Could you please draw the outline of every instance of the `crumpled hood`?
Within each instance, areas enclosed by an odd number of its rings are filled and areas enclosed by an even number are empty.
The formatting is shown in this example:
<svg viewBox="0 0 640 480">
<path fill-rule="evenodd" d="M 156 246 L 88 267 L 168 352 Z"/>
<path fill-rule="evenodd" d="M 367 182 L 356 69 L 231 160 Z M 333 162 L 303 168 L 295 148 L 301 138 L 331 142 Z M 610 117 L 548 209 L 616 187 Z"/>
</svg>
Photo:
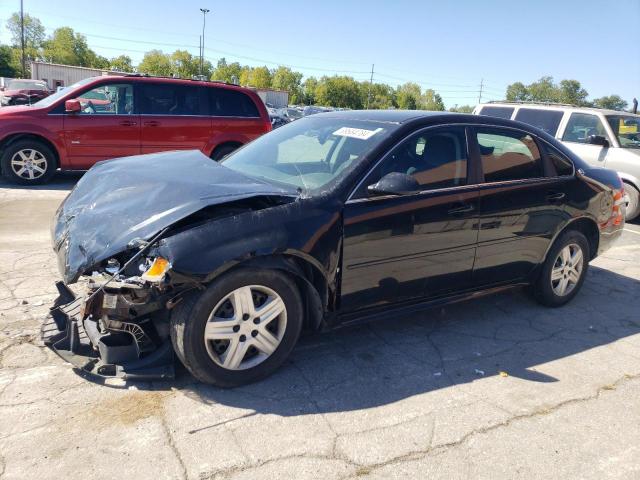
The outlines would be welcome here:
<svg viewBox="0 0 640 480">
<path fill-rule="evenodd" d="M 148 240 L 163 229 L 205 207 L 256 196 L 271 195 L 293 196 L 297 193 L 249 177 L 216 163 L 200 152 L 195 151 L 176 151 L 122 158 L 98 163 L 83 176 L 61 205 L 56 213 L 52 227 L 52 236 L 54 248 L 58 256 L 58 267 L 66 283 L 73 283 L 90 267 L 127 249 L 130 242 L 137 238 Z"/>
</svg>

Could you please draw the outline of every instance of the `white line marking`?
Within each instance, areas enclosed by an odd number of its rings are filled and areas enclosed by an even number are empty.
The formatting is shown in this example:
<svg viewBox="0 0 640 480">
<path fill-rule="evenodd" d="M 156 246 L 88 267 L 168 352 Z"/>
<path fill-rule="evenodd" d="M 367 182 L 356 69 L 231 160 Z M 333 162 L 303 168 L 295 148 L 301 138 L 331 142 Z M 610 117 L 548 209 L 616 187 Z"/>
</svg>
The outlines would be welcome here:
<svg viewBox="0 0 640 480">
<path fill-rule="evenodd" d="M 633 233 L 639 235 L 640 235 L 640 232 L 639 231 L 631 230 L 626 228 L 622 229 L 627 232 Z"/>
</svg>

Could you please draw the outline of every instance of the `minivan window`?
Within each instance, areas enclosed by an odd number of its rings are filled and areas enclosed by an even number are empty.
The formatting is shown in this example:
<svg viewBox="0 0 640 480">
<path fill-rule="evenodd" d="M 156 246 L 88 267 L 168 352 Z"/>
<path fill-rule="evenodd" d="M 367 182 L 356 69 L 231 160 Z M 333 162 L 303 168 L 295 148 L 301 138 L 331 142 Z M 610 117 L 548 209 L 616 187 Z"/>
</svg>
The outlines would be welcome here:
<svg viewBox="0 0 640 480">
<path fill-rule="evenodd" d="M 589 136 L 594 135 L 607 136 L 603 125 L 599 117 L 591 114 L 577 113 L 572 113 L 565 129 L 562 139 L 564 141 L 583 143 L 588 143 Z"/>
<path fill-rule="evenodd" d="M 544 172 L 540 152 L 535 142 L 531 136 L 523 132 L 499 129 L 485 128 L 478 128 L 477 133 L 477 139 L 479 146 L 485 182 L 496 182 L 544 177 Z"/>
<path fill-rule="evenodd" d="M 640 148 L 640 117 L 628 115 L 608 115 L 606 117 L 608 122 L 619 141 L 620 147 L 625 148 Z"/>
<path fill-rule="evenodd" d="M 131 84 L 105 84 L 94 88 L 78 95 L 75 99 L 79 101 L 81 105 L 81 111 L 78 113 L 82 115 L 106 114 L 127 115 L 133 113 L 133 88 Z"/>
<path fill-rule="evenodd" d="M 514 107 L 503 107 L 489 106 L 485 106 L 481 109 L 480 114 L 490 116 L 506 119 L 510 119 L 514 111 Z"/>
<path fill-rule="evenodd" d="M 253 101 L 244 93 L 229 89 L 210 87 L 208 88 L 211 105 L 211 115 L 223 117 L 258 117 L 260 116 L 257 108 Z"/>
<path fill-rule="evenodd" d="M 199 90 L 198 86 L 167 84 L 159 84 L 145 83 L 140 85 L 140 91 L 139 108 L 141 114 L 154 115 L 189 116 L 202 115 L 207 113 L 201 109 L 201 104 Z"/>
<path fill-rule="evenodd" d="M 547 110 L 530 108 L 520 108 L 514 119 L 538 128 L 553 136 L 555 136 L 563 115 L 562 111 Z"/>
</svg>

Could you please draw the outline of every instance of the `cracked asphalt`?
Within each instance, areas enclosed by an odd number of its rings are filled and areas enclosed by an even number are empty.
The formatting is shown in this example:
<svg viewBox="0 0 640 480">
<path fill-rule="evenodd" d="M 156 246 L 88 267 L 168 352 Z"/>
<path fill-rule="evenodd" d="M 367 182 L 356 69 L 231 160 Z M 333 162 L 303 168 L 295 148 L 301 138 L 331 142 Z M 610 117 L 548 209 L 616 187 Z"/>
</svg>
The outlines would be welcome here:
<svg viewBox="0 0 640 480">
<path fill-rule="evenodd" d="M 302 339 L 291 360 L 272 377 L 245 388 L 222 390 L 197 383 L 183 370 L 173 382 L 127 384 L 117 388 L 97 385 L 77 376 L 63 361 L 42 346 L 38 338 L 39 326 L 55 296 L 54 283 L 58 276 L 49 242 L 49 219 L 79 175 L 61 175 L 50 185 L 35 189 L 15 188 L 0 182 L 0 479 L 52 478 L 113 479 L 221 479 L 474 478 L 501 479 L 526 478 L 639 479 L 640 471 L 640 225 L 630 225 L 617 246 L 593 262 L 582 292 L 568 307 L 552 310 L 536 305 L 521 290 L 465 303 Z"/>
</svg>

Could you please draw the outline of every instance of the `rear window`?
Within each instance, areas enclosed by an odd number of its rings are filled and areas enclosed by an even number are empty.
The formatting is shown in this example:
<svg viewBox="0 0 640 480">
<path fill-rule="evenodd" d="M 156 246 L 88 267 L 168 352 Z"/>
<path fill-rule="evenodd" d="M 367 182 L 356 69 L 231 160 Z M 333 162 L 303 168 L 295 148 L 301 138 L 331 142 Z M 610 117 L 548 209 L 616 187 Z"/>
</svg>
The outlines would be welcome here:
<svg viewBox="0 0 640 480">
<path fill-rule="evenodd" d="M 200 94 L 200 88 L 196 86 L 169 84 L 149 84 L 145 83 L 140 85 L 141 92 L 139 102 L 141 114 L 162 115 L 174 115 L 179 116 L 192 115 L 206 115 L 206 103 L 201 101 Z"/>
<path fill-rule="evenodd" d="M 480 114 L 482 115 L 491 116 L 506 119 L 510 119 L 515 109 L 511 107 L 504 107 L 486 106 L 482 108 Z"/>
<path fill-rule="evenodd" d="M 228 89 L 208 87 L 211 106 L 211 115 L 223 117 L 260 117 L 259 113 L 255 104 L 249 96 L 241 92 Z"/>
<path fill-rule="evenodd" d="M 515 120 L 534 126 L 555 137 L 555 135 L 563 115 L 563 112 L 559 111 L 525 108 L 521 108 L 516 115 Z"/>
</svg>

